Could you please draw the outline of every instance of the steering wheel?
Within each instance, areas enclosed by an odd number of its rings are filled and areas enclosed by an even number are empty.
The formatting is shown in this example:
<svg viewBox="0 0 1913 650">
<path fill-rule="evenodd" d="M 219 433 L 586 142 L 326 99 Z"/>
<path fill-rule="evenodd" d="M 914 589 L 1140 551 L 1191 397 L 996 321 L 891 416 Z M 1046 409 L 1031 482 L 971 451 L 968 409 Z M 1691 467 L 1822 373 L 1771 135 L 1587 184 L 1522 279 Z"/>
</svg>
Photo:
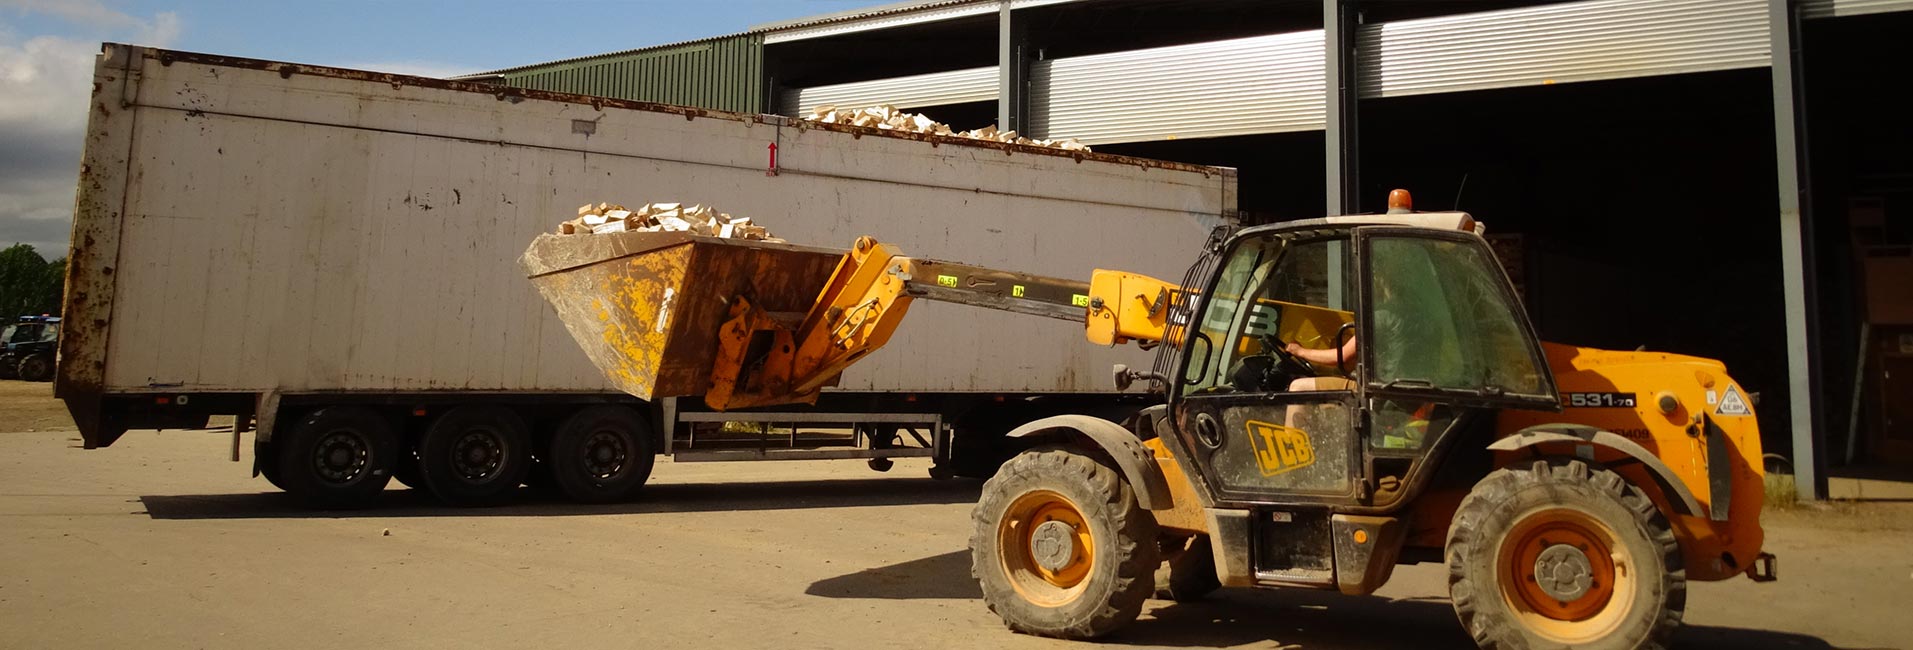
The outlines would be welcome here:
<svg viewBox="0 0 1913 650">
<path fill-rule="evenodd" d="M 1286 344 L 1273 334 L 1261 336 L 1263 349 L 1269 353 L 1275 360 L 1274 371 L 1287 375 L 1291 378 L 1313 377 L 1320 373 L 1316 367 L 1308 361 L 1294 355 L 1287 351 Z"/>
</svg>

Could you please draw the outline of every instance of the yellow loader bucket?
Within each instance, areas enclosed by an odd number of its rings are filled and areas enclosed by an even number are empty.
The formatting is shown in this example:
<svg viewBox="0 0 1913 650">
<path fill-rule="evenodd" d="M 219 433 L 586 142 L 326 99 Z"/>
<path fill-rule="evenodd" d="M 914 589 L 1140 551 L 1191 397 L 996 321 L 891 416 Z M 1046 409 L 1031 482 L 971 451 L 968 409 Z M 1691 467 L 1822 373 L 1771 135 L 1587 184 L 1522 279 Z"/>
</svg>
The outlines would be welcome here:
<svg viewBox="0 0 1913 650">
<path fill-rule="evenodd" d="M 730 300 L 740 295 L 777 318 L 800 322 L 813 305 L 845 252 L 761 241 L 713 238 L 679 233 L 627 232 L 584 235 L 539 235 L 520 259 L 521 266 L 557 313 L 572 337 L 617 389 L 642 399 L 702 395 L 709 390 L 720 328 L 728 318 Z"/>
</svg>

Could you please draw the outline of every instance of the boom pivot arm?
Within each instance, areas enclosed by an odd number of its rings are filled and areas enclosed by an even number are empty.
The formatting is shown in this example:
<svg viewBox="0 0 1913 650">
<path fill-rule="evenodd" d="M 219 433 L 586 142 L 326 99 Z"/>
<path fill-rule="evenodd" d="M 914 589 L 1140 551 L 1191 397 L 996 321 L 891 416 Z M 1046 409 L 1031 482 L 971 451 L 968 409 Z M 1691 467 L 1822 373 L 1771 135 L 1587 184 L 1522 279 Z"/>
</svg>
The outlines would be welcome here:
<svg viewBox="0 0 1913 650">
<path fill-rule="evenodd" d="M 762 311 L 741 295 L 731 299 L 729 317 L 721 328 L 706 404 L 719 410 L 794 403 L 814 403 L 821 389 L 836 382 L 843 370 L 886 344 L 913 300 L 922 299 L 1083 323 L 1088 341 L 1104 345 L 1134 341 L 1148 346 L 1162 340 L 1170 297 L 1181 288 L 1143 275 L 1096 269 L 1090 283 L 905 256 L 896 248 L 862 236 L 840 262 L 811 309 L 799 323 L 790 315 Z"/>
</svg>

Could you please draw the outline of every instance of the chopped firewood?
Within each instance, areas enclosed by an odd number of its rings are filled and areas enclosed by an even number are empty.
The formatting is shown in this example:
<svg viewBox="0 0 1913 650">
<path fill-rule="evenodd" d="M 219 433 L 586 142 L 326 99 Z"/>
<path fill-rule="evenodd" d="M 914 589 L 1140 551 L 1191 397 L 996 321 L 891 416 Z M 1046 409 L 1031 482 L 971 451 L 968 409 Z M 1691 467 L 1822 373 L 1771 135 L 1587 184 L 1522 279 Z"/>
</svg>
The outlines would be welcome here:
<svg viewBox="0 0 1913 650">
<path fill-rule="evenodd" d="M 999 131 L 995 125 L 967 131 L 956 131 L 947 125 L 935 121 L 923 115 L 903 112 L 890 105 L 873 106 L 860 109 L 842 109 L 833 105 L 824 105 L 816 108 L 801 119 L 828 124 L 847 124 L 872 128 L 967 138 L 1017 144 L 1057 148 L 1074 151 L 1090 151 L 1089 147 L 1072 138 L 1060 140 L 1026 138 L 1011 130 Z"/>
</svg>

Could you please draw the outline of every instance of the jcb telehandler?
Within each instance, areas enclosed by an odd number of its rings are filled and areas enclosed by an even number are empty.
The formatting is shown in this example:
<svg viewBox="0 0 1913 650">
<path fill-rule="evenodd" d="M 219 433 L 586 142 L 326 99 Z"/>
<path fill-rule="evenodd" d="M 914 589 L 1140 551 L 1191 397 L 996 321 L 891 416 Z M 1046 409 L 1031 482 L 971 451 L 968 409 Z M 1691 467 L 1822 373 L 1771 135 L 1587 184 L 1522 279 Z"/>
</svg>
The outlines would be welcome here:
<svg viewBox="0 0 1913 650">
<path fill-rule="evenodd" d="M 1221 586 L 1304 587 L 1367 595 L 1382 586 L 1398 563 L 1443 562 L 1460 623 L 1483 648 L 1650 648 L 1664 646 L 1680 622 L 1690 580 L 1773 579 L 1775 559 L 1762 551 L 1760 442 L 1750 397 L 1718 361 L 1656 352 L 1612 352 L 1539 342 L 1478 224 L 1466 213 L 1413 213 L 1398 189 L 1388 214 L 1323 218 L 1218 233 L 1180 283 L 1098 269 L 1087 283 L 908 257 L 866 236 L 843 256 L 807 314 L 769 312 L 752 304 L 756 284 L 775 278 L 780 259 L 816 249 L 669 234 L 542 236 L 525 255 L 529 269 L 583 246 L 616 248 L 620 257 L 597 275 L 553 274 L 537 280 L 589 356 L 623 389 L 642 398 L 700 394 L 715 409 L 810 402 L 847 367 L 885 343 L 913 300 L 936 300 L 1083 322 L 1089 342 L 1158 348 L 1153 370 L 1115 369 L 1118 387 L 1145 380 L 1162 400 L 1120 423 L 1080 414 L 1042 418 L 1008 432 L 1020 449 L 986 483 L 974 512 L 973 573 L 989 606 L 1014 630 L 1046 636 L 1093 639 L 1129 624 L 1152 594 L 1190 600 Z"/>
</svg>

